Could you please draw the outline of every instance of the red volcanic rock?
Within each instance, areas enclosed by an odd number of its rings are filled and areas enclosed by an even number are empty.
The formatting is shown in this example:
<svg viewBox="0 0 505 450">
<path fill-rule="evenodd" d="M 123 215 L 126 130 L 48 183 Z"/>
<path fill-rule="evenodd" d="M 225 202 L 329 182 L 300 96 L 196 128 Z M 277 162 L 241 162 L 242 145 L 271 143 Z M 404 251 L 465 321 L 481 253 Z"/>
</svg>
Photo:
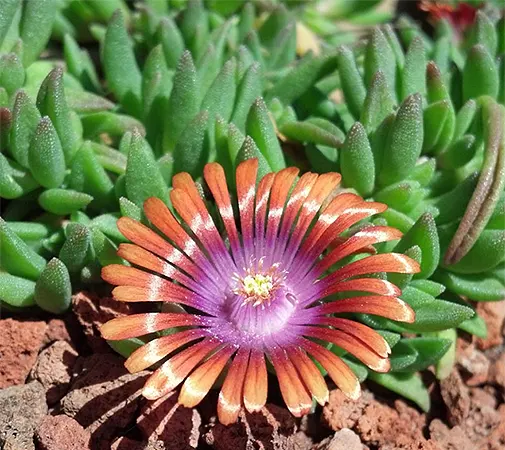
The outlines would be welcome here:
<svg viewBox="0 0 505 450">
<path fill-rule="evenodd" d="M 48 415 L 43 419 L 36 432 L 35 436 L 38 446 L 38 450 L 89 450 L 90 434 L 78 423 L 73 419 L 65 415 L 52 416 Z"/>
<path fill-rule="evenodd" d="M 310 449 L 312 442 L 305 434 L 298 432 L 295 420 L 286 408 L 282 408 L 272 404 L 267 404 L 260 412 L 252 414 L 246 413 L 241 413 L 239 421 L 233 425 L 225 426 L 216 421 L 212 422 L 209 429 L 203 437 L 206 444 L 217 450 L 242 449 L 254 449 L 261 448 L 267 450 L 306 450 Z"/>
<path fill-rule="evenodd" d="M 358 420 L 361 416 L 365 407 L 373 400 L 373 395 L 368 391 L 364 391 L 359 399 L 355 401 L 351 400 L 340 390 L 331 390 L 328 404 L 324 406 L 322 416 L 323 423 L 328 427 L 336 431 L 345 428 L 352 429 L 356 424 Z"/>
<path fill-rule="evenodd" d="M 470 409 L 470 399 L 467 386 L 464 384 L 457 370 L 453 370 L 453 372 L 446 378 L 440 382 L 441 394 L 444 402 L 447 407 L 447 420 L 452 426 L 459 425 L 468 417 Z"/>
<path fill-rule="evenodd" d="M 146 403 L 142 409 L 140 415 L 137 420 L 137 424 L 145 438 L 151 442 L 155 442 L 159 440 L 164 442 L 166 449 L 172 449 L 177 450 L 182 449 L 197 448 L 200 435 L 199 429 L 202 421 L 200 415 L 196 409 L 191 409 L 185 408 L 177 404 L 177 399 L 178 393 L 174 392 L 153 402 Z"/>
<path fill-rule="evenodd" d="M 483 384 L 487 381 L 490 367 L 490 362 L 486 355 L 481 351 L 475 348 L 474 344 L 469 344 L 458 338 L 457 349 L 457 362 L 461 369 L 461 374 L 468 386 L 475 386 Z"/>
<path fill-rule="evenodd" d="M 13 386 L 0 391 L 0 448 L 4 450 L 34 450 L 33 436 L 34 431 L 47 413 L 47 406 L 45 400 L 45 390 L 39 382 L 35 381 L 24 385 L 18 386 Z"/>
<path fill-rule="evenodd" d="M 46 391 L 46 400 L 49 405 L 53 405 L 61 399 L 66 393 L 68 389 L 72 374 L 72 370 L 77 359 L 78 355 L 74 348 L 66 341 L 57 341 L 40 353 L 30 376 L 42 383 Z"/>
<path fill-rule="evenodd" d="M 313 446 L 311 450 L 363 450 L 363 445 L 358 435 L 353 431 L 349 429 L 345 428 L 336 432 L 333 436 L 326 439 L 314 446 Z"/>
<path fill-rule="evenodd" d="M 363 444 L 375 448 L 390 450 L 396 449 L 441 450 L 437 445 L 425 439 L 422 431 L 426 424 L 426 416 L 400 400 L 395 401 L 394 408 L 375 399 L 371 393 L 365 390 L 359 400 L 355 401 L 349 399 L 339 391 L 330 391 L 329 403 L 323 409 L 323 422 L 333 430 L 338 431 L 345 428 L 349 428 L 359 436 Z"/>
<path fill-rule="evenodd" d="M 112 351 L 110 347 L 105 340 L 101 337 L 99 329 L 106 322 L 114 318 L 130 314 L 132 313 L 132 306 L 106 297 L 99 297 L 95 295 L 83 292 L 81 292 L 73 296 L 72 301 L 72 309 L 80 324 L 90 347 L 95 353 L 107 353 Z"/>
<path fill-rule="evenodd" d="M 432 441 L 439 445 L 443 450 L 474 450 L 474 445 L 460 426 L 456 426 L 452 428 L 447 427 L 443 422 L 438 419 L 436 419 L 431 422 L 429 428 L 431 440 Z"/>
<path fill-rule="evenodd" d="M 111 450 L 165 450 L 165 446 L 162 441 L 150 442 L 142 442 L 138 441 L 125 437 L 121 437 L 114 442 L 111 447 Z M 179 449 L 184 450 L 184 446 Z"/>
<path fill-rule="evenodd" d="M 47 326 L 44 321 L 20 321 L 12 319 L 0 320 L 0 389 L 3 388 L 24 383 L 36 359 L 43 342 Z"/>
<path fill-rule="evenodd" d="M 47 329 L 46 334 L 44 339 L 44 343 L 47 344 L 57 341 L 66 341 L 70 342 L 71 340 L 70 335 L 68 331 L 67 325 L 64 320 L 58 319 L 51 319 L 47 324 Z"/>
<path fill-rule="evenodd" d="M 492 363 L 489 376 L 491 382 L 497 385 L 501 390 L 505 398 L 505 352 L 502 352 L 500 356 Z"/>
<path fill-rule="evenodd" d="M 498 302 L 480 302 L 477 304 L 476 311 L 484 320 L 487 326 L 488 334 L 487 338 L 477 338 L 476 343 L 477 347 L 482 350 L 485 350 L 502 344 L 504 339 L 504 335 L 503 331 L 505 318 L 505 301 L 500 301 Z"/>
<path fill-rule="evenodd" d="M 134 418 L 139 405 L 141 391 L 148 373 L 129 374 L 124 367 L 122 358 L 113 354 L 96 354 L 89 357 L 78 360 L 74 370 L 74 377 L 68 393 L 60 402 L 62 412 L 73 418 L 91 433 L 91 444 L 94 450 L 103 449 L 109 450 L 112 439 L 116 437 L 119 431 L 130 425 Z"/>
</svg>

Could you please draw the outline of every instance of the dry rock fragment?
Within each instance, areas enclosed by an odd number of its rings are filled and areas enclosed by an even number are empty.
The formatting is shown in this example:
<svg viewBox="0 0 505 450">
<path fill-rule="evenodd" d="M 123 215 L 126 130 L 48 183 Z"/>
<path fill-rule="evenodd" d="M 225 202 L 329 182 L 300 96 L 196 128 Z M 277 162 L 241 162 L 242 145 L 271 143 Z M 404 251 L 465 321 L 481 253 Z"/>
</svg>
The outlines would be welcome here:
<svg viewBox="0 0 505 450">
<path fill-rule="evenodd" d="M 12 319 L 5 319 L 0 321 L 0 389 L 24 383 L 37 357 L 39 351 L 43 344 L 45 334 L 47 326 L 45 322 L 41 321 L 20 321 Z"/>
<path fill-rule="evenodd" d="M 38 450 L 86 450 L 90 449 L 89 445 L 90 435 L 82 426 L 73 419 L 65 415 L 52 416 L 48 415 L 43 419 L 36 432 L 35 436 L 38 446 Z"/>
<path fill-rule="evenodd" d="M 53 405 L 57 402 L 64 396 L 68 389 L 71 378 L 73 368 L 77 359 L 78 355 L 74 348 L 67 341 L 57 341 L 40 353 L 31 374 L 31 378 L 40 381 L 46 390 L 46 397 L 48 405 Z"/>
<path fill-rule="evenodd" d="M 34 431 L 47 413 L 47 407 L 45 399 L 45 391 L 42 385 L 38 381 L 34 381 L 27 384 L 19 386 L 14 386 L 0 390 L 0 448 L 4 450 L 31 450 L 35 449 L 33 441 Z"/>
<path fill-rule="evenodd" d="M 123 364 L 124 360 L 117 355 L 105 354 L 96 354 L 78 361 L 76 365 L 74 380 L 67 395 L 60 402 L 61 412 L 73 418 L 91 433 L 91 444 L 94 450 L 103 449 L 110 449 L 111 442 L 117 435 L 119 431 L 130 425 L 134 420 L 136 412 L 140 405 L 141 391 L 148 373 L 142 372 L 135 374 L 128 373 Z"/>
</svg>

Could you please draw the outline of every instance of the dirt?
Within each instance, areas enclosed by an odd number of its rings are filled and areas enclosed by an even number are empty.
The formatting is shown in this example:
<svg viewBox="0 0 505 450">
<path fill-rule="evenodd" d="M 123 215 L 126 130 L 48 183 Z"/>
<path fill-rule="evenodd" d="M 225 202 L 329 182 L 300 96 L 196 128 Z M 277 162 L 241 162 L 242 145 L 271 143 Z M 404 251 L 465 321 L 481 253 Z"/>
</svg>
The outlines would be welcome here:
<svg viewBox="0 0 505 450">
<path fill-rule="evenodd" d="M 269 404 L 257 414 L 242 413 L 236 425 L 224 426 L 217 421 L 216 406 L 218 392 L 214 391 L 197 408 L 189 409 L 177 405 L 177 392 L 155 402 L 146 401 L 139 393 L 148 373 L 129 374 L 123 366 L 124 358 L 114 353 L 98 332 L 99 326 L 106 321 L 130 312 L 129 308 L 108 299 L 82 293 L 73 297 L 73 311 L 63 317 L 44 320 L 6 318 L 0 321 L 0 411 L 0 449 L 9 450 L 190 450 L 369 450 L 500 450 L 505 448 L 505 357 L 503 338 L 504 303 L 479 305 L 480 312 L 489 322 L 490 333 L 487 339 L 473 339 L 467 334 L 458 339 L 456 365 L 449 377 L 439 382 L 428 371 L 433 407 L 429 414 L 422 413 L 415 405 L 371 384 L 364 383 L 361 399 L 350 401 L 337 389 L 331 389 L 329 403 L 305 418 L 295 419 L 283 405 L 274 380 L 270 380 Z"/>
</svg>

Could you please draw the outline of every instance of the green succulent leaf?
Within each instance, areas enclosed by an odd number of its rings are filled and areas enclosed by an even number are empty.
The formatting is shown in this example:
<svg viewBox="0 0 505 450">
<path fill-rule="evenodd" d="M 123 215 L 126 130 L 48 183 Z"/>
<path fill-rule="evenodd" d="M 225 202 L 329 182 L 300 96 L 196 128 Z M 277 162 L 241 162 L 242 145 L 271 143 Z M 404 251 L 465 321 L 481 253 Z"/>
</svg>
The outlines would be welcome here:
<svg viewBox="0 0 505 450">
<path fill-rule="evenodd" d="M 378 373 L 370 371 L 369 374 L 369 379 L 387 388 L 388 389 L 401 395 L 417 404 L 425 412 L 429 411 L 431 402 L 430 401 L 430 395 L 421 378 L 418 373 Z"/>
<path fill-rule="evenodd" d="M 164 125 L 163 152 L 166 153 L 173 151 L 182 133 L 194 117 L 199 112 L 200 100 L 200 96 L 197 81 L 197 76 L 196 71 L 190 51 L 184 51 L 178 63 L 173 82 L 173 88 L 167 106 Z"/>
<path fill-rule="evenodd" d="M 323 145 L 330 147 L 338 148 L 342 145 L 344 136 L 342 132 L 337 127 L 338 133 L 336 134 L 328 131 L 317 124 L 308 120 L 302 122 L 294 121 L 290 122 L 286 122 L 279 126 L 279 131 L 288 138 L 297 141 L 306 142 Z"/>
<path fill-rule="evenodd" d="M 386 87 L 390 93 L 392 98 L 395 98 L 396 78 L 396 61 L 395 56 L 385 36 L 379 28 L 375 28 L 372 33 L 367 45 L 366 50 L 364 66 L 365 70 L 365 83 L 370 89 L 377 72 L 380 71 L 384 74 L 385 83 Z"/>
<path fill-rule="evenodd" d="M 11 96 L 15 91 L 23 86 L 25 79 L 25 72 L 21 61 L 15 53 L 8 53 L 10 54 L 5 54 L 0 57 L 0 84 L 6 91 Z"/>
<path fill-rule="evenodd" d="M 93 197 L 85 193 L 69 189 L 52 188 L 45 191 L 39 196 L 39 203 L 43 209 L 57 215 L 67 215 L 84 208 L 93 200 Z"/>
<path fill-rule="evenodd" d="M 124 216 L 129 217 L 135 220 L 140 221 L 142 216 L 142 212 L 141 208 L 134 203 L 129 200 L 125 197 L 121 197 L 119 200 L 121 215 Z"/>
<path fill-rule="evenodd" d="M 249 159 L 256 158 L 258 159 L 258 178 L 260 178 L 273 171 L 272 170 L 267 161 L 257 146 L 254 141 L 250 136 L 246 136 L 240 149 L 237 155 L 235 162 L 235 166 L 238 166 L 239 163 Z"/>
<path fill-rule="evenodd" d="M 38 279 L 35 286 L 35 302 L 43 309 L 57 315 L 64 312 L 70 307 L 72 290 L 69 273 L 64 263 L 56 258 L 52 258 L 49 262 Z"/>
<path fill-rule="evenodd" d="M 452 328 L 435 333 L 437 337 L 450 341 L 450 346 L 444 355 L 436 362 L 435 367 L 435 372 L 438 379 L 443 379 L 449 376 L 453 369 L 456 362 L 456 348 L 457 334 L 456 329 Z"/>
<path fill-rule="evenodd" d="M 409 347 L 415 351 L 416 356 L 413 362 L 397 371 L 413 372 L 420 371 L 425 369 L 439 361 L 449 349 L 452 343 L 452 340 L 439 337 L 416 337 L 414 338 L 402 339 L 399 344 L 395 347 L 395 351 L 401 343 Z"/>
<path fill-rule="evenodd" d="M 440 249 L 437 228 L 434 219 L 431 214 L 425 213 L 420 217 L 408 232 L 404 235 L 395 248 L 396 252 L 403 252 L 414 245 L 418 245 L 422 251 L 421 272 L 413 276 L 416 278 L 429 278 L 437 268 L 440 258 Z"/>
<path fill-rule="evenodd" d="M 479 44 L 471 47 L 463 72 L 463 96 L 465 101 L 474 98 L 481 96 L 486 95 L 496 98 L 499 90 L 499 76 L 497 68 L 492 57 L 486 48 Z"/>
<path fill-rule="evenodd" d="M 72 163 L 70 180 L 69 181 L 69 187 L 74 190 L 86 193 L 93 197 L 93 201 L 90 206 L 101 208 L 113 205 L 113 183 L 100 163 L 91 146 L 90 142 L 85 142 L 78 151 L 75 156 Z"/>
<path fill-rule="evenodd" d="M 117 255 L 117 246 L 97 228 L 91 227 L 91 244 L 95 255 L 97 259 L 101 266 L 105 266 L 111 264 L 123 264 L 124 261 Z"/>
<path fill-rule="evenodd" d="M 476 314 L 471 318 L 466 320 L 458 325 L 458 329 L 460 329 L 468 333 L 484 339 L 487 338 L 488 333 L 486 321 L 483 318 Z"/>
<path fill-rule="evenodd" d="M 341 46 L 337 55 L 338 67 L 340 79 L 345 100 L 350 112 L 355 118 L 359 118 L 364 104 L 367 92 L 363 81 L 358 69 L 353 52 L 347 46 Z"/>
<path fill-rule="evenodd" d="M 188 125 L 181 138 L 178 142 L 173 152 L 174 158 L 174 173 L 186 171 L 196 178 L 200 175 L 204 166 L 208 162 L 209 156 L 209 143 L 206 134 L 209 121 L 209 113 L 206 111 L 201 111 Z"/>
<path fill-rule="evenodd" d="M 168 189 L 154 157 L 152 150 L 139 132 L 135 130 L 132 135 L 125 175 L 125 186 L 128 199 L 137 205 L 142 206 L 144 201 L 151 196 L 157 197 L 167 203 L 168 201 Z"/>
<path fill-rule="evenodd" d="M 475 21 L 472 26 L 467 40 L 467 45 L 470 47 L 479 44 L 486 48 L 491 56 L 495 56 L 498 45 L 498 38 L 496 29 L 492 22 L 482 10 L 478 10 L 476 16 Z"/>
<path fill-rule="evenodd" d="M 279 144 L 275 130 L 267 108 L 262 98 L 257 98 L 253 104 L 247 118 L 246 125 L 246 132 L 255 142 L 258 148 L 273 171 L 278 171 L 286 167 L 284 156 L 281 148 Z"/>
<path fill-rule="evenodd" d="M 424 94 L 426 83 L 426 76 L 425 71 L 421 70 L 426 64 L 426 59 L 425 48 L 422 40 L 420 37 L 416 37 L 411 43 L 405 58 L 405 62 L 401 74 L 401 93 L 400 98 L 403 100 L 412 94 L 419 93 Z"/>
<path fill-rule="evenodd" d="M 390 92 L 387 87 L 386 80 L 383 71 L 378 71 L 374 76 L 365 98 L 360 121 L 364 126 L 368 134 L 375 130 L 376 130 L 383 121 L 386 121 L 393 111 L 395 106 L 395 102 Z"/>
<path fill-rule="evenodd" d="M 56 0 L 39 0 L 41 1 L 27 2 L 24 5 L 20 26 L 20 37 L 23 43 L 23 66 L 28 67 L 40 55 L 48 43 L 55 18 L 57 9 L 56 4 Z"/>
<path fill-rule="evenodd" d="M 4 0 L 2 4 L 2 12 L 0 15 L 0 47 L 3 42 L 4 38 L 6 35 L 18 9 L 20 5 L 18 0 Z"/>
<path fill-rule="evenodd" d="M 250 109 L 255 99 L 261 96 L 262 92 L 262 75 L 260 65 L 257 63 L 252 63 L 244 74 L 237 88 L 237 94 L 233 111 L 231 118 L 231 122 L 234 123 L 243 133 L 245 130 L 247 118 Z"/>
<path fill-rule="evenodd" d="M 477 103 L 474 99 L 470 99 L 461 107 L 457 113 L 456 118 L 454 135 L 453 139 L 456 140 L 462 137 L 467 132 L 475 117 L 477 110 Z"/>
<path fill-rule="evenodd" d="M 66 65 L 68 70 L 73 76 L 77 78 L 85 89 L 97 92 L 101 91 L 100 83 L 93 64 L 88 52 L 80 47 L 73 37 L 68 34 L 64 34 L 64 53 Z"/>
<path fill-rule="evenodd" d="M 79 145 L 79 138 L 74 127 L 72 116 L 66 101 L 65 92 L 63 84 L 63 72 L 61 66 L 51 71 L 42 84 L 37 99 L 37 106 L 43 116 L 48 116 L 51 120 L 58 135 L 65 157 L 67 164 L 71 161 Z"/>
<path fill-rule="evenodd" d="M 452 291 L 459 295 L 478 301 L 499 301 L 505 298 L 505 286 L 497 279 L 486 274 L 467 275 L 463 274 L 457 274 L 441 270 L 434 275 L 436 279 L 445 285 Z"/>
<path fill-rule="evenodd" d="M 361 123 L 356 122 L 348 133 L 340 154 L 340 162 L 342 175 L 345 185 L 352 187 L 363 196 L 370 195 L 374 189 L 375 181 L 375 168 L 373 155 L 366 131 Z"/>
<path fill-rule="evenodd" d="M 158 39 L 161 44 L 165 58 L 166 63 L 169 68 L 175 69 L 180 58 L 184 50 L 185 46 L 183 38 L 179 30 L 172 19 L 168 16 L 164 16 L 160 21 L 158 31 Z"/>
<path fill-rule="evenodd" d="M 418 357 L 417 351 L 402 340 L 395 347 L 393 352 L 389 358 L 391 366 L 391 372 L 400 372 L 415 363 Z"/>
<path fill-rule="evenodd" d="M 120 136 L 129 131 L 137 130 L 140 134 L 145 135 L 145 129 L 142 123 L 133 117 L 109 111 L 103 111 L 89 114 L 87 114 L 81 117 L 84 137 L 88 139 L 93 139 L 102 134 L 106 134 L 112 137 Z"/>
<path fill-rule="evenodd" d="M 402 104 L 399 109 L 388 140 L 384 153 L 384 160 L 388 160 L 388 164 L 383 164 L 378 179 L 381 185 L 386 185 L 396 181 L 400 180 L 410 173 L 415 166 L 423 145 L 423 120 L 421 96 L 417 93 L 408 97 Z"/>
<path fill-rule="evenodd" d="M 46 116 L 41 119 L 38 124 L 30 145 L 28 155 L 28 160 L 30 169 L 33 176 L 38 183 L 47 188 L 54 188 L 61 185 L 65 176 L 65 156 L 57 133 L 49 117 Z"/>
<path fill-rule="evenodd" d="M 437 299 L 433 302 L 425 302 L 415 308 L 416 320 L 413 324 L 401 324 L 405 329 L 417 332 L 438 331 L 457 326 L 474 315 L 474 312 L 471 308 L 444 300 Z"/>
<path fill-rule="evenodd" d="M 24 91 L 19 91 L 16 96 L 13 112 L 10 136 L 10 150 L 16 161 L 24 167 L 28 167 L 28 151 L 39 122 L 41 117 L 39 111 L 29 98 Z"/>
<path fill-rule="evenodd" d="M 127 32 L 123 14 L 119 9 L 113 14 L 109 23 L 103 44 L 102 51 L 102 59 L 105 75 L 110 89 L 121 102 L 127 112 L 137 117 L 141 115 L 141 88 L 142 76 L 134 55 L 132 46 L 132 42 Z"/>
<path fill-rule="evenodd" d="M 0 272 L 0 300 L 12 306 L 19 307 L 26 307 L 33 306 L 35 303 L 34 297 L 35 289 L 35 282 L 31 280 L 8 274 L 10 273 Z"/>
<path fill-rule="evenodd" d="M 66 239 L 59 253 L 59 259 L 67 267 L 69 272 L 74 273 L 80 271 L 88 261 L 91 241 L 91 234 L 89 229 L 87 226 L 77 223 L 69 223 L 65 229 Z"/>
<path fill-rule="evenodd" d="M 145 344 L 145 342 L 138 338 L 131 338 L 129 339 L 119 340 L 115 341 L 107 340 L 107 342 L 112 349 L 119 354 L 125 358 L 127 358 L 136 350 Z"/>
</svg>

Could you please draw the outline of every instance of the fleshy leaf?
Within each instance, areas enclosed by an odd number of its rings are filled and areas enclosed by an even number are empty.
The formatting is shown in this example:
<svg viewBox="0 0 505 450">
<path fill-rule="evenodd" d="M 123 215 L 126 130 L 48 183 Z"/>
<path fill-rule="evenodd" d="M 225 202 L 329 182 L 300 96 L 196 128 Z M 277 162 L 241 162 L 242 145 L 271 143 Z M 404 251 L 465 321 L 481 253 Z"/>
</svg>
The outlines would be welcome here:
<svg viewBox="0 0 505 450">
<path fill-rule="evenodd" d="M 49 262 L 42 273 L 36 283 L 35 290 L 35 300 L 38 306 L 47 311 L 57 314 L 65 312 L 70 305 L 72 289 L 69 274 L 65 265 L 58 258 L 52 258 Z"/>
</svg>

